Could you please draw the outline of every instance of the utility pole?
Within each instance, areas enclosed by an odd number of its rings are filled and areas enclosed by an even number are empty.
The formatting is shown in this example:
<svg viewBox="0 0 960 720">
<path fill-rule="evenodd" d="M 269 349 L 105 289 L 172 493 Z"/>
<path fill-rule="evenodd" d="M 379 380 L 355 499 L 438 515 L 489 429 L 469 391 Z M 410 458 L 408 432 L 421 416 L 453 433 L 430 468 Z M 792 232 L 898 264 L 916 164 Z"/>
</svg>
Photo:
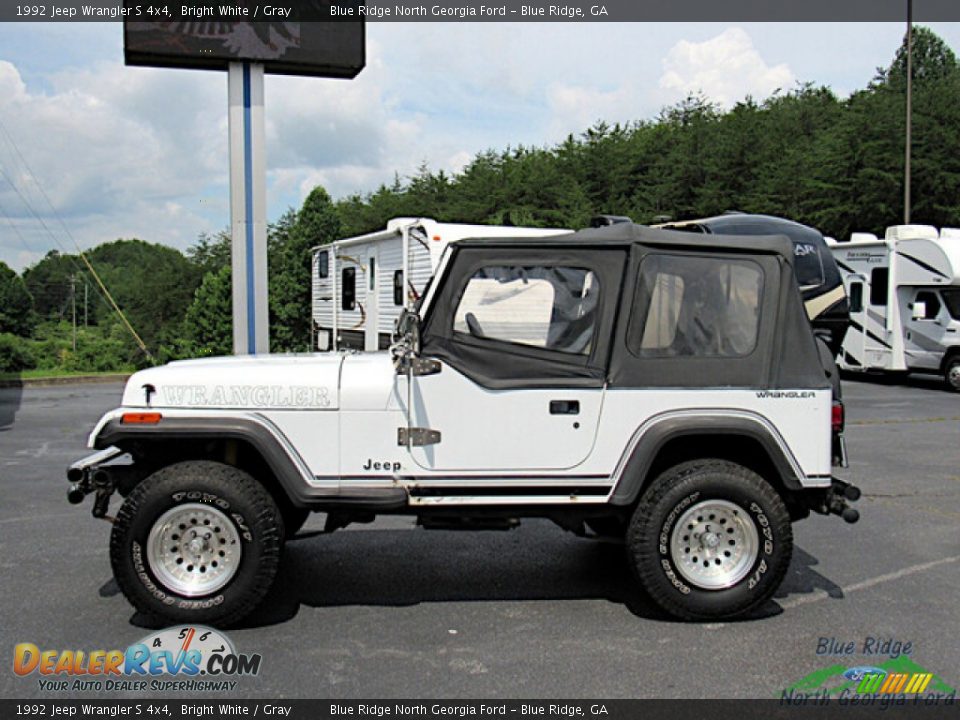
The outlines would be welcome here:
<svg viewBox="0 0 960 720">
<path fill-rule="evenodd" d="M 71 287 L 72 322 L 72 348 L 74 352 L 76 352 L 77 346 L 77 330 L 76 295 L 76 285 L 77 279 L 76 275 L 72 275 L 70 279 Z"/>
<path fill-rule="evenodd" d="M 907 44 L 906 79 L 906 126 L 905 149 L 905 174 L 904 197 L 904 225 L 910 224 L 911 218 L 911 161 L 912 131 L 912 12 L 913 0 L 907 0 L 907 33 L 906 38 Z"/>
<path fill-rule="evenodd" d="M 88 327 L 88 284 L 85 278 L 84 281 L 84 328 Z"/>
</svg>

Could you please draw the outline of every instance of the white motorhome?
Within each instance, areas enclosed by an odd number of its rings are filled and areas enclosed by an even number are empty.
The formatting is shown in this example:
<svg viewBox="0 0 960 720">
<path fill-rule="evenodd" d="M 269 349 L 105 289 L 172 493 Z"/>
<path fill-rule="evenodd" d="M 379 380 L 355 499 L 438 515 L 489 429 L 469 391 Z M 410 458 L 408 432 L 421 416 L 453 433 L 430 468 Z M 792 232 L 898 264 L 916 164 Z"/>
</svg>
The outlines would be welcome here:
<svg viewBox="0 0 960 720">
<path fill-rule="evenodd" d="M 888 228 L 883 240 L 870 233 L 854 233 L 849 242 L 831 243 L 830 248 L 842 273 L 850 305 L 850 322 L 838 359 L 841 368 L 853 371 L 918 372 L 942 374 L 952 389 L 960 391 L 960 230 L 919 225 L 903 225 Z"/>
<path fill-rule="evenodd" d="M 395 323 L 403 307 L 412 305 L 423 293 L 439 262 L 445 248 L 451 242 L 468 238 L 523 237 L 539 237 L 569 233 L 571 230 L 442 223 L 426 218 L 396 218 L 389 221 L 384 230 L 344 239 L 313 248 L 312 271 L 312 317 L 317 330 L 317 348 L 321 350 L 349 348 L 373 351 L 388 348 Z"/>
</svg>

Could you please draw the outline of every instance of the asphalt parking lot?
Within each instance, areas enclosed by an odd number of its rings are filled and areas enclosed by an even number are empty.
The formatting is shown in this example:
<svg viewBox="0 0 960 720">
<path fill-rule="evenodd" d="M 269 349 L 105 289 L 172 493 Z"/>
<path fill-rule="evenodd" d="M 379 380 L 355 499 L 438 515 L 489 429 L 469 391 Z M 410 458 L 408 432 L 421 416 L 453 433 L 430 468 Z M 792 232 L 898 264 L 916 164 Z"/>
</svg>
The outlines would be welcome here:
<svg viewBox="0 0 960 720">
<path fill-rule="evenodd" d="M 239 684 L 235 696 L 269 698 L 490 698 L 779 697 L 781 689 L 830 664 L 877 665 L 886 657 L 830 658 L 815 654 L 821 637 L 856 643 L 858 651 L 868 637 L 911 643 L 911 660 L 957 688 L 960 677 L 960 398 L 933 381 L 910 379 L 900 384 L 845 381 L 850 467 L 837 474 L 862 487 L 861 521 L 851 527 L 836 517 L 813 516 L 795 526 L 796 548 L 792 568 L 776 599 L 747 621 L 693 625 L 665 619 L 642 595 L 627 571 L 620 547 L 573 537 L 546 521 L 531 521 L 510 532 L 420 531 L 409 519 L 389 518 L 325 536 L 316 534 L 288 543 L 277 590 L 245 627 L 229 631 L 239 651 L 263 654 L 262 673 Z M 78 508 L 66 504 L 65 465 L 85 454 L 85 436 L 101 413 L 118 403 L 121 387 L 114 384 L 0 390 L 0 656 L 0 693 L 5 698 L 43 697 L 35 676 L 20 679 L 9 670 L 14 644 L 27 641 L 49 649 L 121 649 L 150 633 L 112 583 L 107 551 L 109 524 L 90 517 L 90 501 Z M 320 529 L 322 517 L 313 517 L 306 529 Z"/>
</svg>

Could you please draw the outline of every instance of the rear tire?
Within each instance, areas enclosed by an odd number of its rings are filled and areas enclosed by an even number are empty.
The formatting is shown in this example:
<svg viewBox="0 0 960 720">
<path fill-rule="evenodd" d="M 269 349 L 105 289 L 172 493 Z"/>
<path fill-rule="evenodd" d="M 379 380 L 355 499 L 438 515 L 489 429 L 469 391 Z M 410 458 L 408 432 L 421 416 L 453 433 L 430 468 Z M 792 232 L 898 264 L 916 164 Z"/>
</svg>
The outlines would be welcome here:
<svg viewBox="0 0 960 720">
<path fill-rule="evenodd" d="M 284 535 L 283 518 L 268 491 L 247 473 L 235 467 L 209 461 L 191 461 L 174 464 L 157 471 L 135 487 L 121 507 L 111 533 L 110 550 L 111 566 L 120 589 L 138 611 L 176 623 L 183 622 L 223 625 L 235 623 L 252 611 L 269 591 L 278 570 Z"/>
<path fill-rule="evenodd" d="M 720 619 L 743 614 L 767 601 L 778 588 L 788 568 L 792 553 L 792 531 L 788 510 L 777 492 L 756 473 L 732 462 L 721 460 L 697 460 L 678 465 L 663 472 L 645 491 L 633 515 L 627 535 L 627 547 L 630 564 L 643 587 L 660 607 L 677 618 L 696 620 Z"/>
</svg>

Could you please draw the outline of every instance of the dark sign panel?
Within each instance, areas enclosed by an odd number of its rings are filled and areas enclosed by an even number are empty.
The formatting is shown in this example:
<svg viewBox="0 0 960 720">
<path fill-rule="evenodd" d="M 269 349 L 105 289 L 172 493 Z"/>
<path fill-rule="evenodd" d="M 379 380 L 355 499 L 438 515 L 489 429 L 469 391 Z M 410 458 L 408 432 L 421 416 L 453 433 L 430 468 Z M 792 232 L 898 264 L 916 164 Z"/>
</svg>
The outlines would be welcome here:
<svg viewBox="0 0 960 720">
<path fill-rule="evenodd" d="M 237 9 L 237 15 L 223 13 L 220 6 L 209 7 L 212 14 L 205 14 L 206 7 L 180 6 L 176 15 L 150 17 L 142 14 L 143 6 L 129 0 L 124 3 L 129 10 L 124 22 L 125 62 L 129 65 L 225 70 L 231 61 L 263 62 L 267 73 L 347 78 L 355 77 L 365 65 L 365 41 L 363 21 L 332 21 L 324 22 L 300 21 L 301 14 L 294 11 L 284 16 L 263 20 L 258 3 L 235 2 L 229 7 Z M 310 12 L 308 17 L 316 17 L 318 12 Z M 234 17 L 250 18 L 241 22 Z"/>
</svg>

